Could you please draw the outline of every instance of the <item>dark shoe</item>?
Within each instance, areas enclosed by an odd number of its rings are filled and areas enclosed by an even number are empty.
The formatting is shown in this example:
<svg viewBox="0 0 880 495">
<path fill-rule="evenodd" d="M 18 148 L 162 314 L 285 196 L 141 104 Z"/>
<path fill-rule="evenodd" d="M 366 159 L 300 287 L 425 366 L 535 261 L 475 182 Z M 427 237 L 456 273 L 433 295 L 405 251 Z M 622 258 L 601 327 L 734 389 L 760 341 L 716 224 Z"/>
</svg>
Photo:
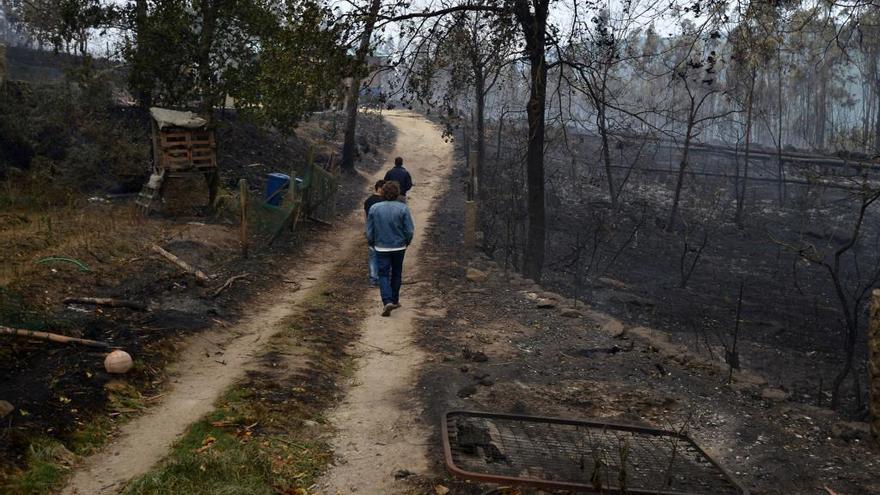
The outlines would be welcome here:
<svg viewBox="0 0 880 495">
<path fill-rule="evenodd" d="M 390 316 L 393 309 L 395 309 L 394 305 L 391 303 L 384 305 L 381 315 L 381 316 L 386 317 Z"/>
</svg>

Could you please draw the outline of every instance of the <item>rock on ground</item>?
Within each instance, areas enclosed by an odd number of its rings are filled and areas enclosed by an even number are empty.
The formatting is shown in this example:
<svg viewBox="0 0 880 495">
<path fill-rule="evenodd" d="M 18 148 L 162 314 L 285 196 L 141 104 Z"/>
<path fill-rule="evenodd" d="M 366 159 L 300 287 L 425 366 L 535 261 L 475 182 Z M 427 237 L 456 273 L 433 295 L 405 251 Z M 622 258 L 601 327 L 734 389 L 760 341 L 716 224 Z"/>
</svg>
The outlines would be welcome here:
<svg viewBox="0 0 880 495">
<path fill-rule="evenodd" d="M 488 278 L 488 274 L 482 271 L 475 268 L 468 268 L 466 273 L 466 277 L 469 281 L 474 282 L 485 282 Z"/>
</svg>

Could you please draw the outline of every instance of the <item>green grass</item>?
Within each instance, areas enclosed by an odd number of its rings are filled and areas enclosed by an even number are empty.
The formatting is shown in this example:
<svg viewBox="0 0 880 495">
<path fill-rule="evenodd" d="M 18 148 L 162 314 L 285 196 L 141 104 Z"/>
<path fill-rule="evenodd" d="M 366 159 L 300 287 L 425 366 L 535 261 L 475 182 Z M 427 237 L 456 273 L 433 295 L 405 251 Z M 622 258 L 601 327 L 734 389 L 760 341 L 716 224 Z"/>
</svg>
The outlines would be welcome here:
<svg viewBox="0 0 880 495">
<path fill-rule="evenodd" d="M 271 485 L 273 480 L 272 463 L 266 454 L 253 442 L 245 443 L 219 428 L 212 427 L 209 422 L 203 421 L 192 425 L 186 436 L 177 443 L 168 458 L 161 467 L 134 481 L 126 490 L 125 494 L 167 494 L 258 495 L 275 493 Z M 207 447 L 203 445 L 210 438 L 217 439 Z"/>
<path fill-rule="evenodd" d="M 73 460 L 74 455 L 60 443 L 50 439 L 43 438 L 34 441 L 29 448 L 27 461 L 28 469 L 12 476 L 0 489 L 0 493 L 11 495 L 32 495 L 48 493 L 60 487 Z"/>
<path fill-rule="evenodd" d="M 225 394 L 219 407 L 203 420 L 191 425 L 185 436 L 177 442 L 166 459 L 160 466 L 129 484 L 124 494 L 129 495 L 163 495 L 167 494 L 220 495 L 292 493 L 306 493 L 305 489 L 312 484 L 323 471 L 331 457 L 328 445 L 302 434 L 288 412 L 262 407 L 256 393 L 248 387 L 234 387 Z M 211 424 L 219 422 L 228 426 L 217 427 Z M 263 431 L 259 425 L 272 425 Z"/>
<path fill-rule="evenodd" d="M 81 456 L 89 455 L 95 452 L 104 445 L 108 438 L 110 431 L 114 428 L 109 420 L 103 416 L 95 416 L 92 420 L 87 423 L 80 429 L 73 433 L 70 440 L 70 448 L 76 455 Z"/>
</svg>

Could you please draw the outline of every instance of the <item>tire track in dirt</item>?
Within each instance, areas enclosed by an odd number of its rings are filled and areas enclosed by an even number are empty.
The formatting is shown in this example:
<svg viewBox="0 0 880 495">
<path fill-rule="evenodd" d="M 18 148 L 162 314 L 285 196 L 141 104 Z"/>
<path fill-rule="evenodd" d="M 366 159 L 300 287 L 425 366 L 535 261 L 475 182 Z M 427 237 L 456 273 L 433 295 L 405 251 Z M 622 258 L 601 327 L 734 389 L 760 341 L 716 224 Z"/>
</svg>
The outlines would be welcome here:
<svg viewBox="0 0 880 495">
<path fill-rule="evenodd" d="M 419 284 L 404 284 L 401 295 L 402 307 L 387 318 L 380 316 L 381 304 L 377 293 L 372 299 L 371 315 L 362 324 L 362 335 L 354 347 L 363 352 L 351 387 L 342 403 L 331 413 L 330 422 L 338 430 L 332 445 L 337 459 L 334 465 L 318 483 L 320 492 L 328 495 L 354 493 L 387 494 L 396 492 L 394 473 L 402 469 L 414 472 L 425 472 L 428 467 L 426 448 L 429 431 L 421 422 L 421 403 L 414 391 L 418 369 L 426 356 L 417 345 L 413 333 L 414 319 L 421 314 L 417 309 L 426 302 Z M 454 161 L 452 145 L 443 139 L 441 130 L 425 118 L 410 112 L 392 112 L 384 116 L 397 128 L 397 141 L 391 156 L 401 156 L 416 185 L 407 197 L 416 225 L 416 235 L 406 254 L 404 274 L 406 281 L 417 278 L 422 243 L 437 200 L 444 193 Z"/>
</svg>

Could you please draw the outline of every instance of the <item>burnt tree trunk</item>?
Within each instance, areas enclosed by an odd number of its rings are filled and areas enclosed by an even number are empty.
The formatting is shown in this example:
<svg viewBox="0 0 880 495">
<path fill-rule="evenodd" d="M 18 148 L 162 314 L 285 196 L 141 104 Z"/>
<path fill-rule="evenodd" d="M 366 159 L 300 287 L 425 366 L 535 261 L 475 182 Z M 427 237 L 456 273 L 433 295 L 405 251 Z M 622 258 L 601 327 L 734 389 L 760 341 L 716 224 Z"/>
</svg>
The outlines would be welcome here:
<svg viewBox="0 0 880 495">
<path fill-rule="evenodd" d="M 201 106 L 200 111 L 207 120 L 209 124 L 213 122 L 213 110 L 218 96 L 214 94 L 213 73 L 211 66 L 211 59 L 216 31 L 217 18 L 220 0 L 201 0 L 200 5 L 202 25 L 198 43 L 197 62 L 198 72 L 198 83 L 201 94 Z"/>
<path fill-rule="evenodd" d="M 532 0 L 533 13 L 527 0 L 515 0 L 514 11 L 526 42 L 526 52 L 530 65 L 530 93 L 527 109 L 528 131 L 527 166 L 527 185 L 528 231 L 525 250 L 524 271 L 526 276 L 536 281 L 540 280 L 543 266 L 546 231 L 545 217 L 544 160 L 546 85 L 547 68 L 546 57 L 546 29 L 550 0 Z"/>
<path fill-rule="evenodd" d="M 880 289 L 875 289 L 872 293 L 871 299 L 868 332 L 868 348 L 869 352 L 868 367 L 868 379 L 869 405 L 871 430 L 875 440 L 880 441 Z"/>
<path fill-rule="evenodd" d="M 144 53 L 143 47 L 146 43 L 146 35 L 148 16 L 148 5 L 147 0 L 136 0 L 135 7 L 136 60 L 143 63 Z M 152 103 L 152 89 L 141 87 L 137 92 L 137 99 L 140 106 L 145 109 L 149 109 Z"/>
<path fill-rule="evenodd" d="M 678 171 L 672 206 L 670 212 L 666 228 L 667 231 L 672 231 L 677 221 L 679 204 L 686 170 L 688 165 L 690 147 L 694 122 L 694 113 L 691 109 L 689 116 L 686 132 L 682 155 Z"/>
<path fill-rule="evenodd" d="M 371 0 L 370 8 L 365 22 L 364 31 L 361 37 L 358 48 L 355 54 L 354 69 L 346 97 L 346 121 L 344 135 L 344 141 L 340 166 L 342 170 L 350 172 L 354 170 L 354 164 L 356 156 L 356 137 L 359 95 L 362 79 L 361 77 L 369 50 L 372 34 L 381 4 L 381 0 Z"/>
<path fill-rule="evenodd" d="M 602 157 L 607 178 L 607 184 L 612 208 L 615 212 L 617 209 L 617 191 L 615 191 L 614 180 L 611 161 L 609 140 L 608 136 L 607 121 L 605 112 L 604 95 L 602 95 L 603 102 L 597 102 L 598 115 L 597 117 L 602 146 Z"/>
<path fill-rule="evenodd" d="M 486 149 L 485 122 L 485 78 L 482 66 L 478 64 L 474 66 L 475 84 L 475 93 L 476 113 L 475 117 L 476 137 L 476 159 L 477 185 L 485 184 L 484 175 Z M 484 199 L 484 194 L 481 187 L 477 187 L 477 199 Z"/>
<path fill-rule="evenodd" d="M 751 140 L 751 135 L 753 123 L 753 101 L 756 73 L 752 72 L 749 83 L 746 106 L 746 123 L 744 141 L 744 161 L 743 174 L 737 196 L 737 201 L 735 218 L 735 222 L 738 227 L 742 228 L 743 224 L 749 167 Z"/>
<path fill-rule="evenodd" d="M 782 63 L 781 44 L 777 49 L 778 70 L 777 75 L 777 96 L 778 104 L 777 127 L 777 151 L 778 181 L 778 187 L 779 205 L 784 206 L 786 196 L 784 163 L 782 158 L 783 148 L 783 110 L 784 106 L 783 101 L 783 68 Z"/>
<path fill-rule="evenodd" d="M 877 103 L 876 110 L 874 118 L 874 148 L 875 154 L 880 154 L 880 77 L 877 77 L 875 85 L 876 93 L 876 97 Z"/>
</svg>

